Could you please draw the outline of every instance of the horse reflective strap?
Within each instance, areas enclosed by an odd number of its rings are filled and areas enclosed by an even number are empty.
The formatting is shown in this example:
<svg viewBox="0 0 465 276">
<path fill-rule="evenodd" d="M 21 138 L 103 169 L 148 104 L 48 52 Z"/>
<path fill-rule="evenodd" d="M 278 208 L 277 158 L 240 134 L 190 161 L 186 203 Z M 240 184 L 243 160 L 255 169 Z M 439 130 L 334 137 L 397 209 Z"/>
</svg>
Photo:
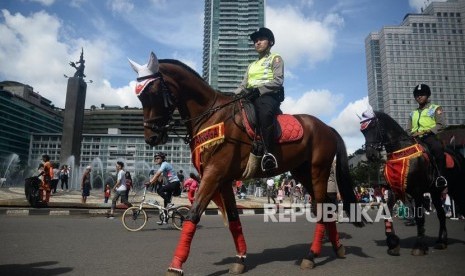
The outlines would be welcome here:
<svg viewBox="0 0 465 276">
<path fill-rule="evenodd" d="M 190 145 L 194 156 L 198 148 L 202 164 L 202 182 L 183 228 L 172 260 L 166 275 L 182 275 L 182 266 L 187 260 L 194 235 L 201 216 L 211 201 L 215 202 L 227 217 L 227 221 L 236 249 L 236 260 L 231 269 L 231 273 L 241 274 L 244 270 L 247 248 L 231 183 L 235 180 L 243 180 L 242 176 L 247 166 L 252 145 L 246 131 L 239 123 L 242 119 L 241 114 L 234 111 L 236 107 L 234 103 L 238 99 L 215 91 L 193 70 L 181 62 L 174 60 L 157 60 L 155 55 L 151 53 L 151 59 L 145 67 L 153 69 L 145 70 L 144 66 L 133 66 L 140 77 L 148 77 L 160 73 L 160 85 L 147 85 L 139 97 L 144 109 L 144 120 L 149 120 L 148 116 L 162 115 L 166 110 L 163 104 L 150 98 L 163 91 L 162 82 L 166 82 L 166 86 L 175 106 L 187 128 L 189 137 L 196 137 Z M 303 137 L 296 141 L 277 145 L 277 159 L 282 166 L 267 175 L 259 170 L 249 178 L 263 178 L 281 174 L 287 171 L 311 193 L 317 204 L 324 204 L 326 197 L 326 187 L 333 160 L 336 154 L 337 183 L 344 202 L 343 207 L 345 211 L 350 213 L 350 204 L 356 202 L 350 176 L 346 148 L 341 136 L 334 130 L 313 116 L 307 115 L 294 115 L 303 127 Z M 329 230 L 331 242 L 338 257 L 344 257 L 344 247 L 340 244 L 335 222 L 319 221 L 310 250 L 301 265 L 302 269 L 314 267 L 314 258 L 320 254 L 324 230 Z M 146 128 L 144 132 L 147 143 L 154 146 L 167 142 L 157 137 L 156 130 Z M 157 127 L 162 127 L 161 122 L 155 121 Z M 358 226 L 362 226 L 361 222 L 354 222 Z"/>
</svg>

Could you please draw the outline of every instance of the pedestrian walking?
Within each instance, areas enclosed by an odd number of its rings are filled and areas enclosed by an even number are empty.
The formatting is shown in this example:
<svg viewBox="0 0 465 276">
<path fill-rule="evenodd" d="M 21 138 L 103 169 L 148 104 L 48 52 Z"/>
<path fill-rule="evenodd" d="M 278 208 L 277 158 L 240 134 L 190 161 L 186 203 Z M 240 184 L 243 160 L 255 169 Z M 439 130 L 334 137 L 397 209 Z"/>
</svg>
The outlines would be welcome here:
<svg viewBox="0 0 465 276">
<path fill-rule="evenodd" d="M 61 188 L 63 191 L 65 186 L 67 192 L 69 188 L 68 185 L 68 181 L 70 172 L 68 167 L 67 165 L 63 165 L 60 173 L 61 187 Z"/>
<path fill-rule="evenodd" d="M 111 195 L 111 187 L 109 183 L 108 182 L 105 186 L 104 193 L 104 203 L 108 203 L 108 201 Z"/>
<path fill-rule="evenodd" d="M 81 203 L 85 204 L 88 196 L 90 195 L 91 185 L 91 170 L 92 170 L 91 166 L 87 166 L 85 170 L 81 179 L 81 184 L 82 198 Z"/>
<path fill-rule="evenodd" d="M 133 205 L 132 204 L 128 202 L 128 200 L 126 192 L 126 183 L 124 167 L 124 163 L 120 161 L 119 160 L 116 164 L 117 180 L 115 186 L 114 185 L 113 189 L 115 192 L 112 202 L 111 209 L 107 216 L 110 218 L 114 218 L 114 209 L 116 208 L 116 204 L 119 198 L 121 197 L 123 202 L 127 207 L 131 207 Z"/>
</svg>

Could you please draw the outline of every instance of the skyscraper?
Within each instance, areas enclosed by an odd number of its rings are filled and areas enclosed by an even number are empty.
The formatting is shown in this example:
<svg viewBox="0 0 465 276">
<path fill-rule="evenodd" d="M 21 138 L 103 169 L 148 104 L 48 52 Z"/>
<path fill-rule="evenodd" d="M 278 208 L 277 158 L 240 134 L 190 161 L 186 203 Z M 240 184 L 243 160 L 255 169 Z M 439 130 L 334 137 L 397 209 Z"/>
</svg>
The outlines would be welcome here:
<svg viewBox="0 0 465 276">
<path fill-rule="evenodd" d="M 420 83 L 428 84 L 432 91 L 431 101 L 443 106 L 446 116 L 449 125 L 464 124 L 465 120 L 465 20 L 465 0 L 449 0 L 445 2 L 430 2 L 419 14 L 407 14 L 399 26 L 385 26 L 378 32 L 370 33 L 365 41 L 369 104 L 376 110 L 383 111 L 395 119 L 402 127 L 406 126 L 409 114 L 417 105 L 412 93 L 414 87 Z"/>
<path fill-rule="evenodd" d="M 265 0 L 205 0 L 204 27 L 203 56 L 203 77 L 213 88 L 221 90 L 223 92 L 231 92 L 238 87 L 245 73 L 247 67 L 250 62 L 257 58 L 257 55 L 250 40 L 249 35 L 260 27 L 264 26 L 265 17 L 264 12 Z"/>
</svg>

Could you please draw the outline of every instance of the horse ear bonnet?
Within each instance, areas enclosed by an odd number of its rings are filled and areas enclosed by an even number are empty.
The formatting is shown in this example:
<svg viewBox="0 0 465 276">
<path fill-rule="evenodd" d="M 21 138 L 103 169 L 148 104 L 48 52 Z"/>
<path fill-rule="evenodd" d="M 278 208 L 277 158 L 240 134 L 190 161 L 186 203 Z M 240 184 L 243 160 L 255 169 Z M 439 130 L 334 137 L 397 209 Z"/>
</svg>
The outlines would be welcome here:
<svg viewBox="0 0 465 276">
<path fill-rule="evenodd" d="M 148 63 L 144 65 L 140 65 L 137 63 L 128 58 L 129 62 L 131 66 L 138 75 L 138 78 L 141 78 L 153 75 L 159 71 L 159 62 L 156 56 L 153 52 L 151 52 Z"/>
</svg>

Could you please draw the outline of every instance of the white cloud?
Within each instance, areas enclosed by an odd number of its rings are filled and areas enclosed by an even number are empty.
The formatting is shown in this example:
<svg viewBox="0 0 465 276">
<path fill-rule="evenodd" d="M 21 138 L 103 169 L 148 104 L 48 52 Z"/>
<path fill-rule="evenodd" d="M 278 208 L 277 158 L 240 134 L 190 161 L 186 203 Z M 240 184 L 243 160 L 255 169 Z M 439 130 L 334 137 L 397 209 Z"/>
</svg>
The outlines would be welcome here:
<svg viewBox="0 0 465 276">
<path fill-rule="evenodd" d="M 445 2 L 448 0 L 433 0 L 435 1 L 427 0 L 409 0 L 409 3 L 410 7 L 414 8 L 417 12 L 420 12 L 421 10 L 421 8 L 425 8 L 427 5 L 432 2 Z M 427 4 L 425 3 L 429 3 Z"/>
<path fill-rule="evenodd" d="M 32 2 L 36 2 L 41 4 L 45 6 L 50 6 L 56 1 L 54 0 L 29 0 Z"/>
<path fill-rule="evenodd" d="M 281 107 L 284 113 L 293 114 L 311 114 L 315 116 L 332 115 L 335 111 L 338 106 L 342 103 L 343 99 L 343 95 L 333 95 L 330 91 L 326 90 L 310 90 L 312 91 L 305 92 L 299 99 L 295 99 L 287 95 Z"/>
<path fill-rule="evenodd" d="M 163 0 L 152 0 L 149 5 L 135 5 L 132 10 L 128 10 L 120 11 L 119 17 L 129 24 L 141 35 L 152 41 L 169 46 L 175 49 L 198 49 L 202 49 L 203 33 L 203 5 L 201 9 L 195 1 L 170 1 L 169 4 Z"/>
<path fill-rule="evenodd" d="M 299 99 L 294 99 L 291 97 L 287 96 L 281 106 L 282 112 L 289 114 L 310 114 L 318 118 L 327 117 L 333 117 L 328 124 L 337 130 L 344 140 L 348 151 L 348 153 L 353 153 L 364 144 L 364 138 L 360 131 L 359 116 L 368 108 L 368 97 L 349 103 L 338 113 L 341 109 L 339 105 L 343 104 L 343 95 L 336 95 L 327 90 L 313 90 L 303 94 Z"/>
<path fill-rule="evenodd" d="M 360 131 L 360 121 L 358 117 L 366 110 L 369 105 L 368 102 L 368 97 L 364 97 L 364 98 L 348 104 L 335 118 L 331 120 L 329 124 L 333 127 L 340 133 L 344 140 L 349 153 L 353 153 L 353 152 L 361 147 L 364 143 L 364 138 Z"/>
<path fill-rule="evenodd" d="M 296 66 L 302 63 L 307 64 L 311 66 L 318 62 L 330 59 L 336 44 L 336 30 L 343 24 L 343 20 L 338 14 L 329 14 L 321 21 L 304 16 L 300 11 L 293 7 L 289 6 L 282 8 L 278 8 L 266 7 L 266 17 L 274 19 L 266 22 L 267 27 L 273 30 L 276 40 L 276 44 L 273 48 L 274 51 L 279 53 L 283 56 L 286 66 Z"/>
<path fill-rule="evenodd" d="M 2 65 L 0 69 L 0 78 L 6 80 L 12 80 L 33 86 L 34 90 L 50 100 L 57 107 L 64 108 L 67 82 L 63 75 L 74 76 L 75 69 L 69 66 L 68 62 L 79 60 L 82 46 L 84 50 L 84 58 L 86 62 L 85 72 L 87 80 L 94 80 L 87 88 L 86 107 L 91 105 L 110 104 L 137 106 L 141 106 L 130 87 L 124 87 L 116 89 L 112 88 L 107 76 L 112 75 L 113 71 L 119 69 L 111 63 L 122 63 L 121 51 L 110 43 L 104 36 L 100 36 L 95 40 L 86 40 L 82 38 L 69 39 L 65 41 L 60 37 L 60 33 L 64 32 L 62 22 L 57 18 L 42 11 L 25 16 L 18 13 L 12 14 L 6 10 L 1 10 L 4 18 L 4 23 L 0 25 L 0 58 Z"/>
<path fill-rule="evenodd" d="M 129 12 L 133 10 L 134 6 L 133 2 L 129 0 L 114 0 L 112 1 L 108 1 L 107 3 L 112 11 L 117 12 Z"/>
</svg>

